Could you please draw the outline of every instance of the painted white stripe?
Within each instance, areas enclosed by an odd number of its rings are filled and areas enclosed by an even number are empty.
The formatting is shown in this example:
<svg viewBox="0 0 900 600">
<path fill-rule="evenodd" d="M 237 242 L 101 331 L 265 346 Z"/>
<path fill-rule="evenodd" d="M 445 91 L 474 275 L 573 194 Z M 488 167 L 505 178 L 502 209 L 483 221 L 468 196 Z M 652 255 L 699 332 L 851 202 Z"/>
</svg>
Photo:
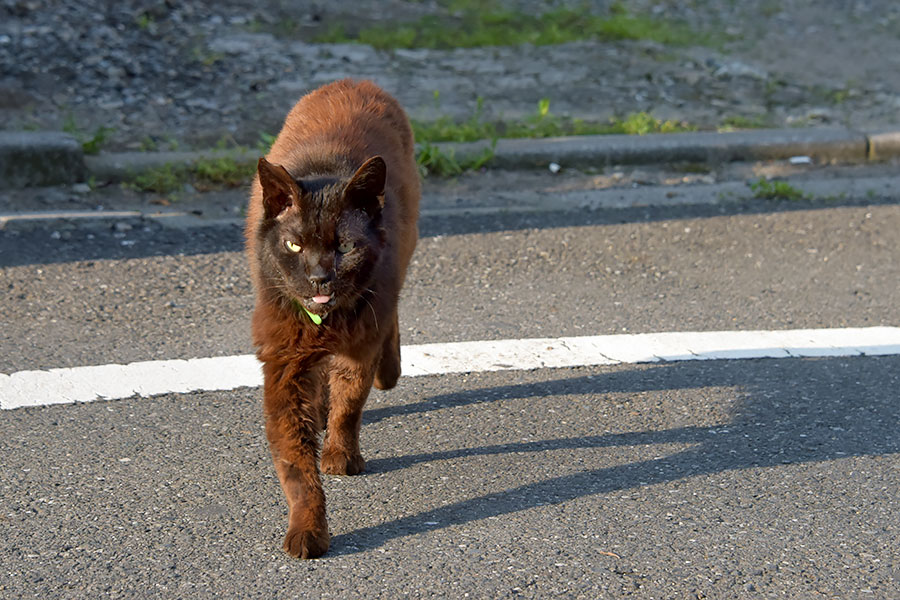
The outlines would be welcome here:
<svg viewBox="0 0 900 600">
<path fill-rule="evenodd" d="M 874 355 L 900 355 L 900 327 L 869 328 L 819 329 L 772 331 L 682 332 L 427 344 L 402 347 L 403 373 L 408 376 L 507 370 L 521 370 L 667 361 Z M 176 392 L 228 390 L 246 386 L 259 386 L 262 382 L 260 365 L 253 355 L 141 362 L 0 374 L 0 409 L 10 409 L 32 406 L 145 396 Z"/>
</svg>

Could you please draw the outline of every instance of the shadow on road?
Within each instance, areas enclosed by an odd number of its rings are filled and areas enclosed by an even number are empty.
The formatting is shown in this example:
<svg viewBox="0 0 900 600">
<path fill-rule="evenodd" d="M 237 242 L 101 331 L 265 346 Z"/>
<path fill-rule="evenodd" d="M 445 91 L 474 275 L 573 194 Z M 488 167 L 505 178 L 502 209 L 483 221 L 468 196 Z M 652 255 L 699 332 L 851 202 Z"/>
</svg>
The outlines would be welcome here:
<svg viewBox="0 0 900 600">
<path fill-rule="evenodd" d="M 51 222 L 22 228 L 16 224 L 0 230 L 0 268 L 34 264 L 46 264 L 109 259 L 135 259 L 156 256 L 208 254 L 218 252 L 241 252 L 244 244 L 242 227 L 238 224 L 181 229 L 164 227 L 152 220 L 125 219 L 118 221 L 93 222 L 90 226 Z M 864 201 L 848 199 L 824 201 L 774 201 L 752 200 L 714 205 L 649 206 L 620 209 L 595 209 L 522 213 L 462 214 L 456 216 L 424 217 L 420 219 L 420 237 L 521 230 L 618 224 L 626 223 L 708 218 L 746 214 L 761 214 L 835 208 L 841 206 L 855 206 L 900 203 L 899 198 L 871 198 Z"/>
<path fill-rule="evenodd" d="M 509 398 L 533 398 L 535 402 L 552 395 L 589 395 L 722 386 L 738 387 L 744 399 L 730 423 L 711 427 L 692 427 L 598 435 L 531 442 L 492 445 L 370 461 L 367 468 L 374 472 L 397 470 L 419 463 L 473 456 L 569 449 L 680 443 L 693 445 L 687 450 L 660 459 L 583 471 L 435 508 L 386 523 L 336 536 L 332 544 L 332 554 L 350 554 L 376 548 L 395 538 L 589 496 L 701 475 L 743 469 L 835 460 L 849 457 L 900 453 L 900 402 L 896 401 L 900 381 L 900 356 L 874 357 L 742 361 L 739 369 L 732 360 L 707 363 L 670 363 L 639 370 L 626 370 L 603 376 L 562 379 L 534 385 L 514 385 L 442 395 L 415 404 L 369 410 L 367 422 L 441 408 L 503 401 Z"/>
</svg>

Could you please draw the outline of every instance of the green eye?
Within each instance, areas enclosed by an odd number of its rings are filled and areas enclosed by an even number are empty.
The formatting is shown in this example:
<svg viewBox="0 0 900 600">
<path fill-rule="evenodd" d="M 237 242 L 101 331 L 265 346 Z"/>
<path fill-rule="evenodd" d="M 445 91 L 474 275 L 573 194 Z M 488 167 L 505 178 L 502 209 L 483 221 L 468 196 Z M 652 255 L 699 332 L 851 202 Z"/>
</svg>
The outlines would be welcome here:
<svg viewBox="0 0 900 600">
<path fill-rule="evenodd" d="M 340 243 L 338 247 L 338 251 L 343 254 L 348 253 L 353 250 L 355 246 L 352 241 L 345 241 Z"/>
<path fill-rule="evenodd" d="M 285 240 L 285 245 L 288 250 L 294 253 L 299 253 L 301 250 L 301 246 L 289 240 Z"/>
</svg>

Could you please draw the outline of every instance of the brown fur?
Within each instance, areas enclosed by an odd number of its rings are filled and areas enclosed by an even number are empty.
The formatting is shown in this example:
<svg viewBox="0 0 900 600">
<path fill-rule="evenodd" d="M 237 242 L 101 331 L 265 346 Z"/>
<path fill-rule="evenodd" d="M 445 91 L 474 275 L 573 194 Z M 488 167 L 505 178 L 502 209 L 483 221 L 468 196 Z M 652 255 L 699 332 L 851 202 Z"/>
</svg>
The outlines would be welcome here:
<svg viewBox="0 0 900 600">
<path fill-rule="evenodd" d="M 266 430 L 277 473 L 289 507 L 289 525 L 283 548 L 292 555 L 310 559 L 326 552 L 329 543 L 324 496 L 317 467 L 318 435 L 327 426 L 321 458 L 322 473 L 357 474 L 365 468 L 358 444 L 362 409 L 372 384 L 384 390 L 394 386 L 400 373 L 400 355 L 397 300 L 416 241 L 420 184 L 413 153 L 413 138 L 405 113 L 395 100 L 370 82 L 344 80 L 323 87 L 302 98 L 292 110 L 252 184 L 246 228 L 247 252 L 257 297 L 251 329 L 259 360 L 263 363 Z M 279 255 L 274 241 L 279 227 L 320 227 L 310 249 L 305 248 L 288 267 L 305 274 L 297 285 L 312 286 L 313 274 L 330 275 L 339 272 L 340 253 L 327 249 L 338 242 L 330 224 L 337 218 L 366 233 L 370 246 L 365 267 L 359 270 L 358 279 L 365 282 L 365 289 L 343 295 L 335 291 L 335 305 L 325 312 L 323 324 L 317 326 L 295 304 L 300 298 L 284 291 L 292 285 L 281 280 L 275 259 L 289 262 L 292 257 Z M 383 158 L 383 194 L 377 194 L 379 162 L 373 156 Z M 321 180 L 334 183 L 316 196 L 308 190 Z"/>
</svg>

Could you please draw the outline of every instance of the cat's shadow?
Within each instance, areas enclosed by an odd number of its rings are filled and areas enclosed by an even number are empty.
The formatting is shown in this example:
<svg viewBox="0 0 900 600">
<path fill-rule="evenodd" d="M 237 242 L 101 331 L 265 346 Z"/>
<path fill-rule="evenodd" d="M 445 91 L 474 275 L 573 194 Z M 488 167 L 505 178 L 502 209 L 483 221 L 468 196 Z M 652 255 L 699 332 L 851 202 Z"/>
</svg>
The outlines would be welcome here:
<svg viewBox="0 0 900 600">
<path fill-rule="evenodd" d="M 900 418 L 900 405 L 896 401 L 896 375 L 900 370 L 900 356 L 670 363 L 647 369 L 627 369 L 600 376 L 561 379 L 535 384 L 518 384 L 435 396 L 422 402 L 370 410 L 367 419 L 370 423 L 393 416 L 425 412 L 439 408 L 495 402 L 505 398 L 539 398 L 562 394 L 636 393 L 690 388 L 735 387 L 741 398 L 730 423 L 708 427 L 694 426 L 492 445 L 371 460 L 366 464 L 369 473 L 385 473 L 419 464 L 468 457 L 572 449 L 629 447 L 660 444 L 691 444 L 690 448 L 662 458 L 576 472 L 445 505 L 335 536 L 329 554 L 335 556 L 372 550 L 393 539 L 581 498 L 696 476 L 749 468 L 834 460 L 840 458 L 900 452 L 900 439 L 896 435 L 896 425 Z M 597 429 L 609 425 L 598 420 Z"/>
</svg>

